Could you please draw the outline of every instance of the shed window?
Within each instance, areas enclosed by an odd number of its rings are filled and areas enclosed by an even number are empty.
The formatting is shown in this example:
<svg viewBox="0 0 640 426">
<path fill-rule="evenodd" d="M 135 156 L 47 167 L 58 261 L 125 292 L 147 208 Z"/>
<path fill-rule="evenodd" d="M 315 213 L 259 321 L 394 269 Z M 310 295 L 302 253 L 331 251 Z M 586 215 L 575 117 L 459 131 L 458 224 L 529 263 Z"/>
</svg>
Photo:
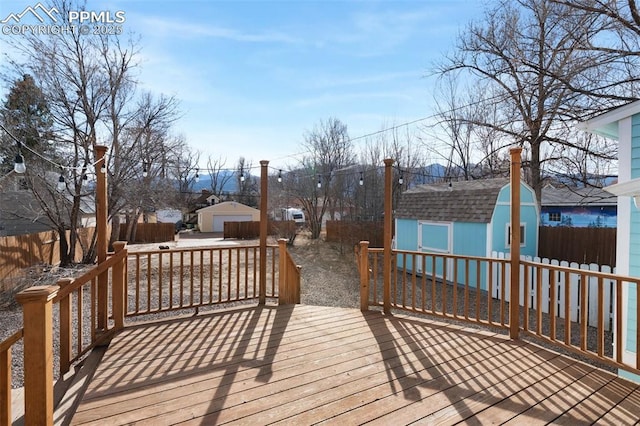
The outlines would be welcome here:
<svg viewBox="0 0 640 426">
<path fill-rule="evenodd" d="M 552 222 L 561 222 L 561 213 L 559 212 L 550 212 L 548 218 L 549 221 Z"/>
<path fill-rule="evenodd" d="M 523 247 L 525 246 L 526 236 L 526 225 L 525 223 L 521 223 L 520 228 L 520 246 Z M 511 228 L 510 224 L 507 224 L 506 231 L 506 236 L 505 240 L 506 242 L 506 246 L 508 249 L 511 245 Z"/>
</svg>

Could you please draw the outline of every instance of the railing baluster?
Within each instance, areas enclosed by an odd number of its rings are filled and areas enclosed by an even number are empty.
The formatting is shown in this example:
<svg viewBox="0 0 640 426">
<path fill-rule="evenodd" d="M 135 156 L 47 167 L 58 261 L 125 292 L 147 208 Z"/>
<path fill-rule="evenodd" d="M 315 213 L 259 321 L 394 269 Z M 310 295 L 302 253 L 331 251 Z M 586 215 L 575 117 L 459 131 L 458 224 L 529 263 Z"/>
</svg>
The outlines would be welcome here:
<svg viewBox="0 0 640 426">
<path fill-rule="evenodd" d="M 447 303 L 446 304 L 447 297 L 447 270 L 448 256 L 444 255 L 442 260 L 443 264 L 442 281 L 442 315 L 446 317 L 446 313 Z"/>
<path fill-rule="evenodd" d="M 189 302 L 189 306 L 193 307 L 194 303 L 194 289 L 195 291 L 194 284 L 194 251 L 190 250 L 190 255 L 189 276 L 190 285 L 189 289 L 190 293 Z"/>
<path fill-rule="evenodd" d="M 158 255 L 158 311 L 163 311 L 163 254 L 161 251 Z"/>
<path fill-rule="evenodd" d="M 556 284 L 556 275 L 554 269 L 549 270 L 550 292 L 549 312 L 550 334 L 550 339 L 555 342 L 556 339 L 556 317 L 557 305 Z"/>
<path fill-rule="evenodd" d="M 493 324 L 493 303 L 492 305 L 493 297 L 493 262 L 488 260 L 488 271 L 487 290 L 488 319 L 489 324 Z"/>
<path fill-rule="evenodd" d="M 506 312 L 506 269 L 507 263 L 503 260 L 499 263 L 501 264 L 500 287 L 500 321 L 502 326 L 505 326 Z M 524 316 L 528 319 L 528 313 Z"/>
<path fill-rule="evenodd" d="M 468 313 L 469 309 L 469 259 L 465 257 L 465 276 L 464 303 L 464 315 L 465 321 L 469 319 Z"/>
<path fill-rule="evenodd" d="M 536 334 L 541 337 L 542 333 L 542 271 L 538 268 L 536 271 L 536 314 L 537 314 L 536 319 Z"/>
<path fill-rule="evenodd" d="M 587 301 L 588 287 L 587 283 L 586 274 L 581 274 L 580 287 L 581 291 L 580 298 L 581 296 L 580 317 L 580 347 L 582 351 L 586 351 L 587 347 L 587 328 L 588 314 Z"/>
<path fill-rule="evenodd" d="M 453 313 L 453 317 L 457 319 L 458 317 L 458 297 L 457 293 L 458 283 L 458 259 L 454 257 L 453 262 L 453 284 L 452 292 L 453 296 L 452 305 Z"/>
<path fill-rule="evenodd" d="M 564 273 L 565 279 L 565 319 L 564 323 L 565 331 L 564 342 L 567 346 L 571 344 L 571 298 L 570 273 L 567 269 Z"/>
<path fill-rule="evenodd" d="M 151 299 L 152 285 L 152 258 L 150 252 L 147 256 L 147 286 L 146 290 L 147 298 L 146 312 L 149 313 L 151 312 L 151 305 L 152 297 Z"/>
<path fill-rule="evenodd" d="M 597 331 L 597 350 L 598 356 L 603 356 L 604 352 L 604 292 L 603 281 L 602 277 L 598 277 L 597 282 L 598 287 L 597 296 L 598 300 Z"/>
<path fill-rule="evenodd" d="M 436 270 L 437 268 L 436 255 L 432 255 L 432 269 L 431 273 L 432 277 L 431 282 L 431 311 L 434 315 L 436 312 Z"/>
</svg>

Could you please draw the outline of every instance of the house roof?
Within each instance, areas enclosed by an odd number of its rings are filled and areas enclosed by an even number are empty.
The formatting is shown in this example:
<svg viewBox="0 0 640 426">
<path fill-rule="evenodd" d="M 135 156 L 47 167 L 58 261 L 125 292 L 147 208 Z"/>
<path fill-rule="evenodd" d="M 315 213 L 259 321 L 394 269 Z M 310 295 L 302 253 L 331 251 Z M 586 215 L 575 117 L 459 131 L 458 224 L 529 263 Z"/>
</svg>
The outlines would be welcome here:
<svg viewBox="0 0 640 426">
<path fill-rule="evenodd" d="M 18 235 L 34 233 L 50 230 L 54 227 L 42 210 L 41 206 L 30 191 L 5 191 L 0 194 L 0 235 Z"/>
<path fill-rule="evenodd" d="M 448 183 L 438 184 L 420 185 L 403 193 L 396 210 L 396 217 L 412 219 L 426 219 L 436 221 L 445 221 L 490 223 L 500 190 L 509 183 L 508 177 L 468 181 L 452 182 L 450 187 Z"/>
<path fill-rule="evenodd" d="M 234 213 L 243 212 L 248 213 L 255 212 L 259 212 L 259 210 L 241 203 L 233 201 L 229 201 L 209 206 L 196 210 L 196 213 L 207 212 L 222 212 L 226 213 L 230 212 Z"/>
<path fill-rule="evenodd" d="M 579 129 L 592 133 L 600 135 L 617 140 L 619 138 L 618 129 L 618 121 L 636 114 L 640 113 L 640 101 L 635 101 L 612 109 L 578 125 Z"/>
<path fill-rule="evenodd" d="M 606 191 L 601 188 L 592 187 L 580 188 L 572 188 L 564 186 L 558 187 L 547 185 L 542 189 L 541 196 L 541 206 L 545 207 L 554 206 L 613 206 L 617 205 L 617 197 Z"/>
</svg>

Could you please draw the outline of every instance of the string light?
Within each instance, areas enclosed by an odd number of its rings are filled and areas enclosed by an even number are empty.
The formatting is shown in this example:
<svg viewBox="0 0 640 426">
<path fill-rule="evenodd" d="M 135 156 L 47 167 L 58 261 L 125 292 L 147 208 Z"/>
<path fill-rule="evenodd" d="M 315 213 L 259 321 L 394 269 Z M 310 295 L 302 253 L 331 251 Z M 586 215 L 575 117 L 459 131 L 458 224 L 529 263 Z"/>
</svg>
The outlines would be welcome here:
<svg viewBox="0 0 640 426">
<path fill-rule="evenodd" d="M 65 179 L 62 171 L 61 171 L 56 188 L 58 192 L 63 192 L 66 187 Z"/>
<path fill-rule="evenodd" d="M 196 168 L 195 178 L 195 182 L 198 183 L 200 179 L 199 172 L 198 174 L 199 170 L 200 169 Z"/>
<path fill-rule="evenodd" d="M 282 169 L 279 169 L 279 170 L 277 179 L 279 184 L 280 183 L 282 182 Z"/>
<path fill-rule="evenodd" d="M 25 165 L 23 156 L 19 153 L 18 153 L 15 158 L 14 169 L 15 172 L 21 174 L 26 172 L 26 167 Z"/>
<path fill-rule="evenodd" d="M 244 182 L 245 180 L 244 174 L 245 173 L 241 172 L 240 177 L 240 182 Z"/>
<path fill-rule="evenodd" d="M 318 175 L 317 188 L 321 188 L 322 186 L 321 177 L 322 176 Z"/>
<path fill-rule="evenodd" d="M 362 186 L 364 185 L 363 173 L 361 170 L 360 174 L 359 185 Z"/>
</svg>

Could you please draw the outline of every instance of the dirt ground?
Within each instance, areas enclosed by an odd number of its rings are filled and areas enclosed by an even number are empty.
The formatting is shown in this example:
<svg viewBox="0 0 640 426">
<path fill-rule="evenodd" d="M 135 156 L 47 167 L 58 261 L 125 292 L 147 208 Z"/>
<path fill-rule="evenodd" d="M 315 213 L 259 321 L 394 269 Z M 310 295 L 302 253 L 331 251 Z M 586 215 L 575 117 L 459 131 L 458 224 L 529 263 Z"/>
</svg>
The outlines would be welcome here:
<svg viewBox="0 0 640 426">
<path fill-rule="evenodd" d="M 359 307 L 359 276 L 355 261 L 353 247 L 344 247 L 335 243 L 329 243 L 322 240 L 311 240 L 304 235 L 299 235 L 295 240 L 293 246 L 289 250 L 295 262 L 302 266 L 301 275 L 301 303 L 305 304 L 355 308 Z"/>
</svg>

